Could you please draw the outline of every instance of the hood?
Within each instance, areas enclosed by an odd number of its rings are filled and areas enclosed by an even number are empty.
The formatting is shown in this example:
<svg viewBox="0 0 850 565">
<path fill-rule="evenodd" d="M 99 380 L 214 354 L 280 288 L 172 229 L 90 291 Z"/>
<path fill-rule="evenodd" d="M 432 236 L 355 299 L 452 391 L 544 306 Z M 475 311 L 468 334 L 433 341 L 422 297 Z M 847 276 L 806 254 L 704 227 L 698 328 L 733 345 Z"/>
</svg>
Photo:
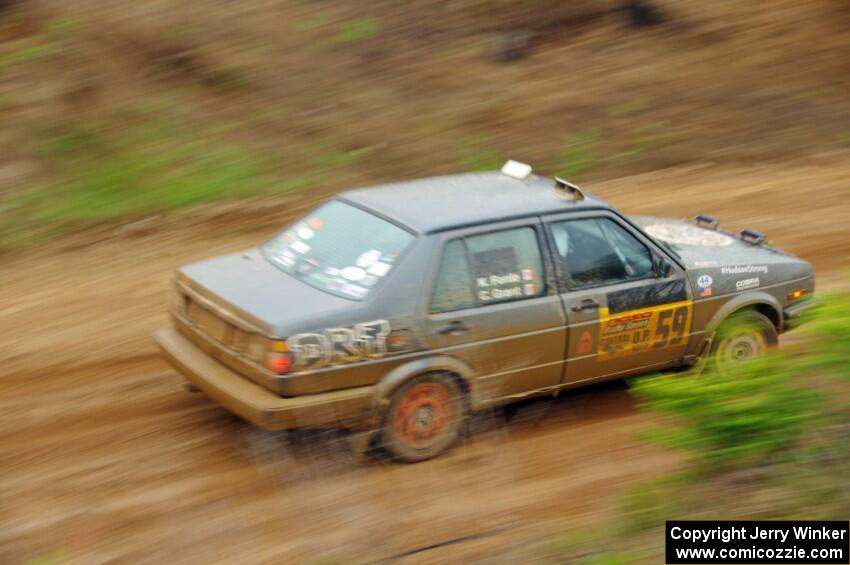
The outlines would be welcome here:
<svg viewBox="0 0 850 565">
<path fill-rule="evenodd" d="M 630 219 L 643 229 L 653 239 L 673 249 L 685 265 L 697 293 L 703 297 L 757 288 L 801 278 L 812 275 L 811 266 L 806 262 L 786 252 L 771 246 L 750 244 L 729 233 L 699 226 L 687 220 L 652 217 L 631 217 Z"/>
<path fill-rule="evenodd" d="M 364 308 L 363 303 L 348 300 L 317 289 L 278 269 L 267 261 L 257 248 L 246 251 L 205 260 L 179 268 L 179 273 L 188 277 L 192 288 L 222 308 L 272 334 L 284 337 L 324 322 L 356 318 L 358 311 Z"/>
</svg>

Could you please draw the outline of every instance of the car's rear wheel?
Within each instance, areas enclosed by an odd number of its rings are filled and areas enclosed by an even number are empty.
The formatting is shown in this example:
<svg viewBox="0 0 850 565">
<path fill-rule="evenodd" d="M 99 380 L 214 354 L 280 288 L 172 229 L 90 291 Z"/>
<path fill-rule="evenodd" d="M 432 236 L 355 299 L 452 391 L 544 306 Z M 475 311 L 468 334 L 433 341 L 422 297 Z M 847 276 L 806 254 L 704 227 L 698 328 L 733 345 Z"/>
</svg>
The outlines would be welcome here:
<svg viewBox="0 0 850 565">
<path fill-rule="evenodd" d="M 752 310 L 747 310 L 731 315 L 718 329 L 712 347 L 709 367 L 720 373 L 728 374 L 737 364 L 764 354 L 772 347 L 778 343 L 778 333 L 771 320 L 759 312 Z"/>
<path fill-rule="evenodd" d="M 393 395 L 385 417 L 382 432 L 383 446 L 394 458 L 406 462 L 418 462 L 434 457 L 449 448 L 459 436 L 466 414 L 466 403 L 462 392 L 457 382 L 449 375 L 441 373 L 433 373 L 414 378 L 397 389 Z"/>
</svg>

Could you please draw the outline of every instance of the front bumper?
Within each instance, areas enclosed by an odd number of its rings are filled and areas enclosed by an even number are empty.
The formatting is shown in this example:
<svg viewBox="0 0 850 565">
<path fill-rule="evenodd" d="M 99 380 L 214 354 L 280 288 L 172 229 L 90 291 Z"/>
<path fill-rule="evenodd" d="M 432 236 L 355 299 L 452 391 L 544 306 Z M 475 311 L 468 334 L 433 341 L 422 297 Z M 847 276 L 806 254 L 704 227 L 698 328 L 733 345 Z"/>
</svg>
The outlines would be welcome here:
<svg viewBox="0 0 850 565">
<path fill-rule="evenodd" d="M 786 331 L 794 329 L 798 327 L 807 320 L 812 308 L 815 304 L 815 300 L 811 298 L 808 298 L 784 308 L 783 312 L 784 316 L 784 330 Z"/>
<path fill-rule="evenodd" d="M 213 359 L 175 329 L 167 328 L 156 331 L 154 338 L 166 360 L 188 380 L 211 398 L 236 415 L 259 427 L 269 430 L 290 429 L 321 426 L 360 429 L 371 425 L 370 416 L 372 412 L 372 386 L 288 398 L 284 398 L 246 379 Z"/>
</svg>

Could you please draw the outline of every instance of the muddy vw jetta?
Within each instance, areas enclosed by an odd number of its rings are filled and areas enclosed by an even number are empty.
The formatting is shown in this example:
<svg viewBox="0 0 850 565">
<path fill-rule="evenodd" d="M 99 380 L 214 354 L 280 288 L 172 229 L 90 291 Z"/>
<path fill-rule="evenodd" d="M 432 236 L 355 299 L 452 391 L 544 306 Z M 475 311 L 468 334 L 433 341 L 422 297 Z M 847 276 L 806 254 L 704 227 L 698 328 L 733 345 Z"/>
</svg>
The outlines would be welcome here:
<svg viewBox="0 0 850 565">
<path fill-rule="evenodd" d="M 264 429 L 328 426 L 378 432 L 382 446 L 401 461 L 420 461 L 442 452 L 454 442 L 468 413 L 518 399 L 612 378 L 694 365 L 705 359 L 720 369 L 762 353 L 799 320 L 815 287 L 810 264 L 769 245 L 759 232 L 724 233 L 714 218 L 700 215 L 693 221 L 625 216 L 566 181 L 538 178 L 527 165 L 509 161 L 501 172 L 440 177 L 345 192 L 300 219 L 260 247 L 182 267 L 177 274 L 172 328 L 160 330 L 155 337 L 166 358 L 195 386 L 234 413 Z"/>
</svg>

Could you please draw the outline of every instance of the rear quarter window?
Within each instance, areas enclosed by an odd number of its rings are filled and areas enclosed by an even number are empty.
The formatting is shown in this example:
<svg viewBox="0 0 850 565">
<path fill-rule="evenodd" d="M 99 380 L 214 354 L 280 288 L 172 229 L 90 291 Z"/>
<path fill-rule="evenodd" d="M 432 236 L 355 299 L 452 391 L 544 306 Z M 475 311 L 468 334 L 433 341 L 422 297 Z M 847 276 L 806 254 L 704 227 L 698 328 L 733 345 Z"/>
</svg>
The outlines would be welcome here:
<svg viewBox="0 0 850 565">
<path fill-rule="evenodd" d="M 531 226 L 476 235 L 452 240 L 444 247 L 431 295 L 430 312 L 437 313 L 539 296 L 545 293 L 543 264 L 536 232 Z"/>
</svg>

